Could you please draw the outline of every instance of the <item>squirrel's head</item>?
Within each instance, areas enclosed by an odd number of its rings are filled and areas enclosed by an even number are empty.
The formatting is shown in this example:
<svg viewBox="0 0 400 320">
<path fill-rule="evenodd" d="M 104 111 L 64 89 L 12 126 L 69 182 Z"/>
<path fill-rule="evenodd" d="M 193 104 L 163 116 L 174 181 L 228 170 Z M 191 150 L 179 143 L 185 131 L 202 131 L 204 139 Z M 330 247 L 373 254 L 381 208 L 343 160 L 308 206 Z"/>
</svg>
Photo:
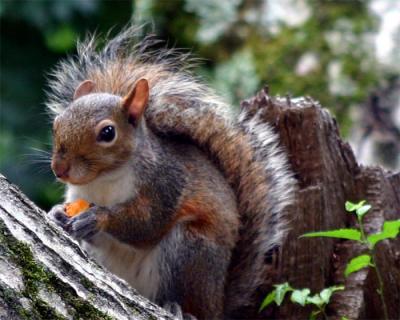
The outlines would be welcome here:
<svg viewBox="0 0 400 320">
<path fill-rule="evenodd" d="M 96 85 L 92 80 L 85 80 L 76 88 L 73 101 L 62 113 L 55 118 L 53 126 L 53 152 L 51 166 L 53 171 L 60 181 L 75 184 L 87 184 L 102 174 L 106 174 L 118 168 L 127 162 L 135 148 L 137 136 L 141 133 L 144 112 L 149 100 L 149 87 L 146 79 L 140 79 L 125 97 L 104 93 L 95 93 Z"/>
</svg>

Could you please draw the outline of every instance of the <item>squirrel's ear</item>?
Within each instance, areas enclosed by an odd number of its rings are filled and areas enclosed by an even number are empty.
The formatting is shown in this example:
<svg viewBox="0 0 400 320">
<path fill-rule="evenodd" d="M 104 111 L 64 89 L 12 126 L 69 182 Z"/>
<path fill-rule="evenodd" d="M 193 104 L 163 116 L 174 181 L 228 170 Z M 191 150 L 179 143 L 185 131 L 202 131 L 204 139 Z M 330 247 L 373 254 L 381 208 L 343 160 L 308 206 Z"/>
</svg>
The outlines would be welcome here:
<svg viewBox="0 0 400 320">
<path fill-rule="evenodd" d="M 82 96 L 86 95 L 90 93 L 94 90 L 96 85 L 95 84 L 93 81 L 89 80 L 84 80 L 84 81 L 80 83 L 78 87 L 76 89 L 73 98 L 73 100 L 75 100 Z"/>
<path fill-rule="evenodd" d="M 139 79 L 136 83 L 131 91 L 123 98 L 122 107 L 128 112 L 129 116 L 129 122 L 134 124 L 140 119 L 144 112 L 148 102 L 149 98 L 149 87 L 147 79 Z"/>
</svg>

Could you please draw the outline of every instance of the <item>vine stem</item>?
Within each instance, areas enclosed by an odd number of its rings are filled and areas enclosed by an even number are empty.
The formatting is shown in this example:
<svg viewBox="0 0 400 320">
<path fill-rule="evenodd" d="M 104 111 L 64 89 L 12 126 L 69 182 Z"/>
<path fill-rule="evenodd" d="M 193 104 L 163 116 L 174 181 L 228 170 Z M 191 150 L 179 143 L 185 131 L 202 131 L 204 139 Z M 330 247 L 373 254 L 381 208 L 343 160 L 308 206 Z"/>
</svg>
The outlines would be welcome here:
<svg viewBox="0 0 400 320">
<path fill-rule="evenodd" d="M 379 288 L 378 293 L 380 297 L 382 304 L 383 311 L 384 315 L 384 319 L 387 320 L 389 319 L 388 315 L 387 306 L 385 301 L 384 292 L 384 286 L 382 277 L 378 266 L 376 262 L 376 257 L 375 253 L 373 249 L 370 249 L 372 259 L 372 263 L 375 270 L 376 275 L 379 283 Z"/>
<path fill-rule="evenodd" d="M 369 250 L 371 249 L 369 248 L 367 239 L 365 235 L 364 228 L 362 221 L 362 218 L 358 216 L 357 217 L 358 221 L 361 234 L 361 238 L 363 243 L 367 245 Z"/>
<path fill-rule="evenodd" d="M 325 311 L 325 306 L 321 307 L 320 309 L 325 320 L 328 320 L 328 317 Z"/>
<path fill-rule="evenodd" d="M 384 286 L 382 277 L 378 266 L 376 262 L 377 261 L 375 253 L 375 251 L 370 245 L 365 235 L 364 227 L 362 222 L 362 218 L 358 216 L 358 219 L 361 235 L 362 242 L 367 245 L 369 252 L 371 256 L 371 265 L 374 269 L 378 280 L 379 286 L 378 292 L 382 305 L 382 307 L 384 315 L 384 319 L 387 320 L 389 319 L 388 315 L 387 306 L 385 301 L 384 292 Z"/>
</svg>

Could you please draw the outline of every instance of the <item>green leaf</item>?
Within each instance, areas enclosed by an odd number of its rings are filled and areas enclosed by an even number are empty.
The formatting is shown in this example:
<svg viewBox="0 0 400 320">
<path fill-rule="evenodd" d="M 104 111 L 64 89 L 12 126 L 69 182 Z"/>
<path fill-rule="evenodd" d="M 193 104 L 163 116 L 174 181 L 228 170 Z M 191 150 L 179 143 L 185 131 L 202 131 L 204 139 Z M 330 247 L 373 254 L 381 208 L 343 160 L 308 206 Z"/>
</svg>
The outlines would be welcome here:
<svg viewBox="0 0 400 320">
<path fill-rule="evenodd" d="M 291 298 L 290 298 L 292 302 L 297 303 L 303 306 L 306 304 L 306 300 L 310 293 L 310 289 L 306 288 L 304 289 L 302 289 L 294 290 L 291 295 Z"/>
<path fill-rule="evenodd" d="M 341 320 L 349 320 L 347 317 L 343 316 L 342 315 Z"/>
<path fill-rule="evenodd" d="M 287 292 L 292 291 L 293 291 L 293 287 L 292 289 L 287 281 L 286 283 L 284 283 L 279 285 L 275 285 L 276 289 L 275 288 L 276 294 L 275 301 L 278 306 L 280 306 L 283 301 L 285 296 Z"/>
<path fill-rule="evenodd" d="M 318 307 L 320 307 L 324 305 L 325 304 L 324 302 L 319 295 L 320 294 L 315 294 L 315 295 L 311 297 L 307 297 L 306 302 L 308 304 L 312 304 Z"/>
<path fill-rule="evenodd" d="M 357 271 L 363 268 L 367 267 L 371 265 L 370 260 L 371 262 L 371 256 L 367 254 L 363 254 L 365 255 L 361 255 L 354 258 L 347 264 L 345 271 L 345 275 L 346 277 L 352 273 Z"/>
<path fill-rule="evenodd" d="M 364 205 L 356 210 L 356 213 L 359 218 L 361 218 L 371 209 L 371 205 L 367 205 L 369 204 L 365 205 Z"/>
<path fill-rule="evenodd" d="M 383 231 L 379 233 L 373 234 L 367 237 L 367 242 L 371 245 L 373 249 L 375 245 L 379 242 L 386 239 L 392 238 L 396 238 L 400 231 L 400 220 L 395 220 L 391 221 L 385 221 L 383 225 Z"/>
<path fill-rule="evenodd" d="M 274 301 L 279 306 L 281 305 L 285 297 L 286 293 L 293 290 L 287 281 L 285 283 L 277 285 L 274 285 L 275 289 L 267 295 L 267 296 L 263 301 L 259 309 L 259 312 L 266 308 L 266 307 Z"/>
<path fill-rule="evenodd" d="M 349 201 L 346 201 L 345 206 L 346 211 L 351 212 L 355 211 L 363 206 L 366 202 L 367 201 L 364 200 L 360 201 L 360 202 L 356 204 Z"/>
<path fill-rule="evenodd" d="M 260 312 L 264 309 L 274 301 L 276 296 L 276 289 L 272 291 L 266 296 L 266 297 L 263 301 L 259 309 L 259 313 Z"/>
<path fill-rule="evenodd" d="M 320 294 L 321 299 L 323 300 L 325 304 L 328 304 L 332 295 L 335 291 L 344 290 L 345 287 L 343 286 L 331 286 L 333 287 L 326 288 L 321 291 Z"/>
<path fill-rule="evenodd" d="M 353 229 L 336 229 L 338 230 L 333 230 L 316 232 L 312 232 L 304 234 L 299 237 L 325 237 L 338 238 L 345 239 L 361 241 L 361 234 L 359 230 Z"/>
</svg>

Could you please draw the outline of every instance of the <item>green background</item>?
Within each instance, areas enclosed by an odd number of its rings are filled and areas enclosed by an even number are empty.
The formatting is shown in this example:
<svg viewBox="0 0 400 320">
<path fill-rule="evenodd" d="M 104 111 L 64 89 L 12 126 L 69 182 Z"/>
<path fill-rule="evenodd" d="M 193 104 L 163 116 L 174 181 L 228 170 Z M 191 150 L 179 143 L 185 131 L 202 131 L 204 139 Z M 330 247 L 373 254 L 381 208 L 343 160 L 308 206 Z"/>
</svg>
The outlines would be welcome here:
<svg viewBox="0 0 400 320">
<path fill-rule="evenodd" d="M 264 22 L 266 15 L 260 14 L 264 1 L 227 0 L 215 1 L 178 0 L 162 1 L 96 1 L 92 0 L 44 1 L 0 1 L 1 36 L 1 82 L 0 172 L 22 188 L 37 204 L 46 209 L 61 199 L 63 187 L 54 180 L 45 154 L 40 150 L 51 151 L 50 123 L 45 110 L 46 77 L 58 61 L 68 55 L 75 54 L 75 40 L 84 38 L 87 32 L 105 33 L 112 27 L 112 35 L 133 19 L 138 23 L 147 23 L 145 30 L 153 30 L 171 46 L 182 48 L 201 58 L 203 63 L 195 71 L 236 107 L 241 99 L 251 96 L 267 83 L 273 94 L 314 97 L 331 110 L 337 117 L 344 135 L 348 134 L 351 123 L 351 109 L 364 101 L 370 91 L 391 75 L 390 70 L 382 70 L 376 62 L 371 45 L 366 39 L 369 34 L 376 31 L 379 20 L 368 9 L 368 1 L 302 1 L 307 6 L 308 16 L 304 21 L 296 25 L 281 20 Z M 296 71 L 299 61 L 306 53 L 318 61 L 305 75 Z M 331 69 L 336 65 L 340 65 L 340 82 L 344 88 L 333 89 L 330 79 Z M 339 37 L 339 44 L 331 40 Z"/>
</svg>

